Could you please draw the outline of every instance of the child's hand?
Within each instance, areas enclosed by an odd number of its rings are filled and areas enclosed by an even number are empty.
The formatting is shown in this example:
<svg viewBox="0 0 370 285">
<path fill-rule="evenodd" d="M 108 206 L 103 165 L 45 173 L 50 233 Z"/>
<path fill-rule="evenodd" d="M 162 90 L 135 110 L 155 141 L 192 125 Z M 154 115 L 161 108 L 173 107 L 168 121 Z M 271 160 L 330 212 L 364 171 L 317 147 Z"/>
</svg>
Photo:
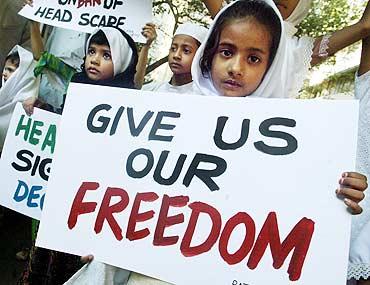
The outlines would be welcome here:
<svg viewBox="0 0 370 285">
<path fill-rule="evenodd" d="M 142 31 L 142 35 L 146 38 L 146 45 L 149 46 L 152 44 L 152 43 L 156 38 L 157 37 L 155 25 L 152 23 L 148 23 L 143 27 Z"/>
<path fill-rule="evenodd" d="M 81 262 L 84 263 L 89 263 L 93 261 L 94 257 L 94 256 L 90 254 L 91 255 L 82 256 L 81 258 Z"/>
<path fill-rule="evenodd" d="M 342 176 L 339 181 L 340 187 L 336 190 L 336 194 L 340 197 L 344 198 L 344 202 L 348 207 L 352 214 L 359 214 L 363 211 L 361 207 L 358 203 L 363 200 L 365 196 L 363 192 L 367 189 L 368 185 L 366 176 L 356 172 L 344 172 Z"/>
<path fill-rule="evenodd" d="M 36 102 L 37 98 L 33 97 L 31 97 L 27 99 L 22 102 L 22 105 L 27 115 L 30 116 L 33 114 L 35 102 Z"/>
<path fill-rule="evenodd" d="M 33 0 L 24 0 L 23 7 L 27 5 L 31 6 L 32 8 L 33 6 Z"/>
</svg>

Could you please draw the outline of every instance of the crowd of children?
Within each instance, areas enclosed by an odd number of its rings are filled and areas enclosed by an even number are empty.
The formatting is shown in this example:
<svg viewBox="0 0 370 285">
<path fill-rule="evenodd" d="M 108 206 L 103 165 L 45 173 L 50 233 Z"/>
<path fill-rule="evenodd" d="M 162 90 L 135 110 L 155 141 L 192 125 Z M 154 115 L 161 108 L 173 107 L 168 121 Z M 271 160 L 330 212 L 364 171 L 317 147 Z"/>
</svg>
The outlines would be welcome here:
<svg viewBox="0 0 370 285">
<path fill-rule="evenodd" d="M 370 122 L 369 106 L 370 84 L 370 4 L 368 4 L 362 17 L 356 24 L 317 39 L 295 36 L 297 26 L 308 13 L 312 0 L 238 0 L 226 5 L 222 0 L 202 0 L 214 19 L 208 29 L 196 24 L 188 22 L 180 25 L 174 34 L 169 50 L 168 63 L 172 76 L 169 82 L 143 84 L 149 49 L 156 37 L 155 25 L 148 23 L 142 33 L 146 40 L 139 53 L 133 39 L 122 30 L 110 27 L 101 27 L 90 35 L 55 28 L 51 33 L 51 39 L 68 35 L 76 39 L 77 46 L 65 47 L 53 47 L 52 39 L 44 47 L 38 23 L 31 23 L 32 53 L 20 47 L 12 49 L 5 61 L 0 92 L 0 154 L 12 111 L 17 102 L 22 102 L 27 113 L 31 115 L 35 105 L 53 112 L 62 113 L 67 90 L 70 82 L 176 93 L 236 97 L 286 98 L 296 96 L 302 87 L 303 81 L 308 75 L 309 68 L 321 62 L 343 48 L 362 39 L 362 55 L 355 83 L 355 97 L 360 100 L 360 112 L 357 166 L 356 172 L 345 172 L 340 179 L 340 185 L 336 191 L 353 214 L 363 214 L 354 216 L 353 221 L 348 277 L 349 283 L 361 285 L 370 284 L 370 204 L 363 193 L 367 187 L 366 176 L 370 175 L 370 140 L 368 133 Z M 164 282 L 95 261 L 91 255 L 83 257 L 83 261 L 90 263 L 81 268 L 79 257 L 33 248 L 21 284 L 145 284 L 169 284 Z M 32 1 L 27 0 L 26 3 L 32 5 Z"/>
</svg>

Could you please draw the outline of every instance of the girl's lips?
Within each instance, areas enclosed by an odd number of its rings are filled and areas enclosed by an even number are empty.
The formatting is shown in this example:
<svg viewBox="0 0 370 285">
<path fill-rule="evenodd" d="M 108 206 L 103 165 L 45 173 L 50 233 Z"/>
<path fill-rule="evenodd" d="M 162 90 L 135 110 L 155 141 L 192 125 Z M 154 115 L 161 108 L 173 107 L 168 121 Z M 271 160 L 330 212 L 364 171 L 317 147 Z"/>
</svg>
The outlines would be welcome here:
<svg viewBox="0 0 370 285">
<path fill-rule="evenodd" d="M 87 71 L 92 74 L 98 74 L 99 72 L 97 69 L 93 68 L 88 68 Z"/>
<path fill-rule="evenodd" d="M 243 85 L 238 82 L 234 80 L 225 80 L 223 83 L 224 86 L 229 89 L 237 89 L 243 87 L 241 86 Z"/>
</svg>

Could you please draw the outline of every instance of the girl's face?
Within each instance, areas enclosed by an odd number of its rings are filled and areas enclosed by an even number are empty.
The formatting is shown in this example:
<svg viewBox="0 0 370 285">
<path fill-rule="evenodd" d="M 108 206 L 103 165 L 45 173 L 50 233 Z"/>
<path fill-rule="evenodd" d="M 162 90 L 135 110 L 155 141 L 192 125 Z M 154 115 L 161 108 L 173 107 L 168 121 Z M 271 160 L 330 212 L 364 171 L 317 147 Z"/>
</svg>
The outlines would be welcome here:
<svg viewBox="0 0 370 285">
<path fill-rule="evenodd" d="M 253 18 L 249 17 L 248 18 L 234 21 L 224 27 L 221 33 L 218 47 L 212 61 L 211 74 L 214 86 L 220 95 L 232 97 L 242 97 L 247 96 L 254 92 L 261 82 L 268 68 L 270 53 L 270 49 L 272 38 L 269 31 L 262 25 Z"/>
<path fill-rule="evenodd" d="M 8 59 L 5 63 L 5 64 L 2 75 L 4 80 L 5 83 L 16 70 L 18 68 L 17 65 L 13 63 Z"/>
<path fill-rule="evenodd" d="M 109 46 L 105 45 L 100 45 L 93 43 L 88 47 L 88 52 L 85 59 L 85 71 L 89 79 L 96 81 L 110 79 L 114 78 L 114 69 L 112 60 L 111 53 Z"/>
<path fill-rule="evenodd" d="M 176 35 L 173 39 L 169 53 L 168 60 L 170 69 L 175 75 L 179 75 L 191 73 L 191 67 L 194 56 L 199 46 L 197 42 L 193 37 L 186 35 Z"/>
<path fill-rule="evenodd" d="M 282 16 L 284 20 L 288 18 L 292 13 L 297 6 L 300 0 L 274 0 L 274 1 Z M 307 0 L 303 0 L 301 1 L 305 1 Z"/>
</svg>

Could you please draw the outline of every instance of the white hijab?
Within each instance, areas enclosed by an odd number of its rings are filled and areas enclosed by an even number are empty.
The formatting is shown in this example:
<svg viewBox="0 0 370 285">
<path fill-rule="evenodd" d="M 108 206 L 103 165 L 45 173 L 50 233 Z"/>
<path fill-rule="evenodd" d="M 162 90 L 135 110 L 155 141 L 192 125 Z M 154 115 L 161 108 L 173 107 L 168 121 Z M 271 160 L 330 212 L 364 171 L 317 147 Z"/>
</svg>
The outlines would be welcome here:
<svg viewBox="0 0 370 285">
<path fill-rule="evenodd" d="M 9 54 L 16 52 L 18 52 L 20 59 L 19 67 L 2 86 L 0 90 L 0 152 L 2 149 L 9 124 L 14 108 L 17 102 L 22 102 L 31 97 L 37 97 L 39 88 L 40 79 L 34 77 L 33 70 L 37 64 L 33 57 L 32 53 L 17 45 Z"/>
<path fill-rule="evenodd" d="M 293 36 L 297 31 L 296 25 L 297 27 L 303 20 L 307 15 L 310 9 L 312 4 L 312 0 L 300 0 L 297 5 L 296 7 L 291 14 L 284 22 L 286 30 L 288 34 L 288 35 Z"/>
<path fill-rule="evenodd" d="M 273 8 L 280 20 L 281 28 L 281 36 L 279 45 L 274 59 L 269 69 L 265 75 L 264 78 L 258 87 L 252 94 L 246 97 L 275 98 L 285 98 L 289 97 L 288 90 L 289 85 L 288 80 L 288 65 L 287 54 L 288 50 L 287 39 L 284 28 L 283 20 L 278 9 L 272 0 L 263 0 Z M 218 96 L 220 95 L 215 88 L 210 77 L 203 77 L 200 66 L 200 62 L 203 55 L 206 44 L 217 20 L 223 13 L 239 1 L 235 1 L 226 6 L 218 13 L 209 29 L 206 39 L 198 49 L 193 61 L 192 68 L 192 74 L 193 80 L 196 85 L 204 95 L 214 95 Z"/>
<path fill-rule="evenodd" d="M 130 63 L 132 55 L 132 50 L 123 34 L 118 29 L 111 27 L 101 27 L 97 29 L 91 34 L 86 43 L 86 47 L 85 49 L 87 54 L 90 41 L 93 36 L 100 30 L 104 33 L 108 40 L 111 52 L 114 70 L 114 76 L 118 75 L 126 70 Z"/>
</svg>

